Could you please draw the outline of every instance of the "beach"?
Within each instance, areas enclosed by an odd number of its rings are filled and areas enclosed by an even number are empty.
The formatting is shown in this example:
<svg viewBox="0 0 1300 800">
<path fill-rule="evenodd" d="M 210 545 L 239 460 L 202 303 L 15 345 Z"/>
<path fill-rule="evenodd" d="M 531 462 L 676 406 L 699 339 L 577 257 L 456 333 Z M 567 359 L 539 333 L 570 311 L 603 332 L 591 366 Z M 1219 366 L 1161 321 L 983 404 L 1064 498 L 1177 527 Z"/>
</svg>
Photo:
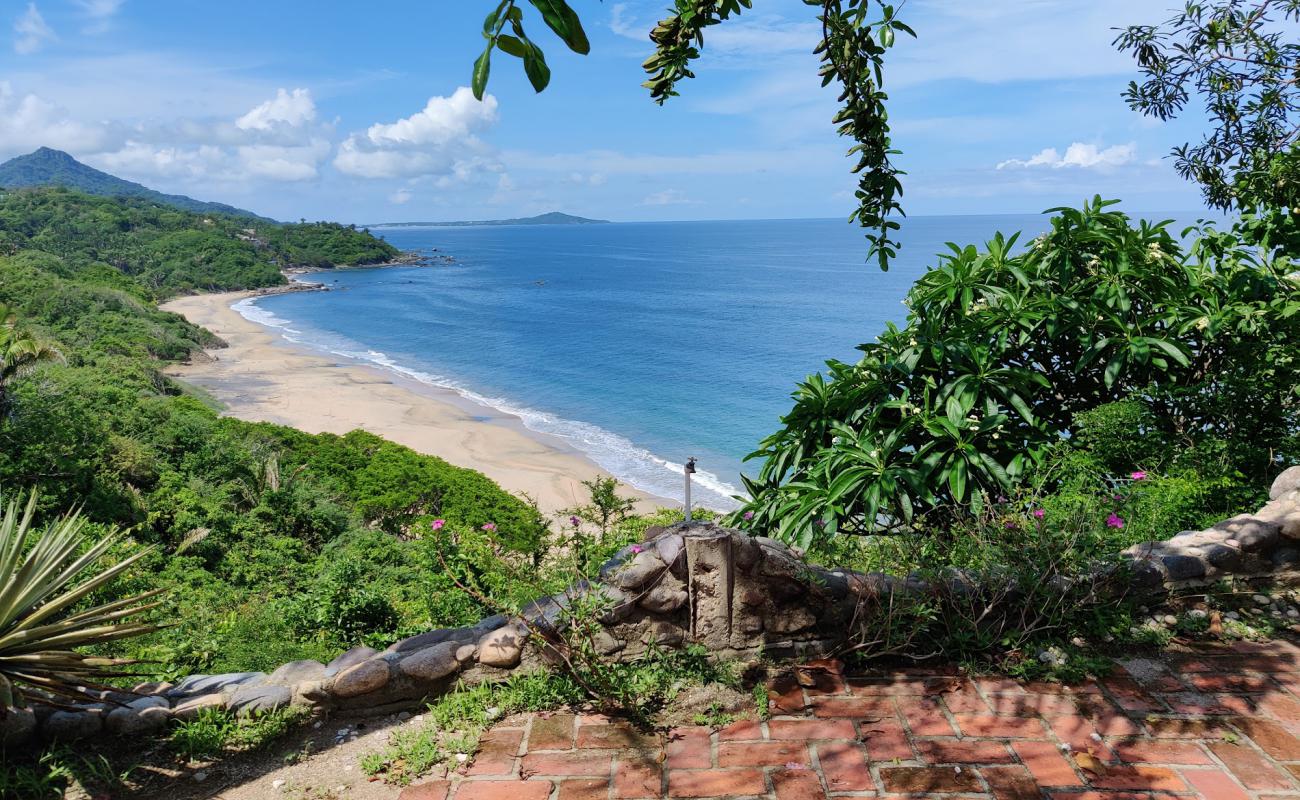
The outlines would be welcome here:
<svg viewBox="0 0 1300 800">
<path fill-rule="evenodd" d="M 604 474 L 596 464 L 559 440 L 527 430 L 516 417 L 466 400 L 453 392 L 409 381 L 384 371 L 286 341 L 274 331 L 242 317 L 231 305 L 256 293 L 232 292 L 179 297 L 161 306 L 218 335 L 228 346 L 207 351 L 208 359 L 171 367 L 167 374 L 204 389 L 225 406 L 223 413 L 243 420 L 273 422 L 313 433 L 343 434 L 358 428 L 460 466 L 480 471 L 511 492 L 529 494 L 548 515 L 587 502 L 588 492 L 580 482 Z M 639 513 L 681 504 L 624 486 L 620 493 L 636 498 Z"/>
</svg>

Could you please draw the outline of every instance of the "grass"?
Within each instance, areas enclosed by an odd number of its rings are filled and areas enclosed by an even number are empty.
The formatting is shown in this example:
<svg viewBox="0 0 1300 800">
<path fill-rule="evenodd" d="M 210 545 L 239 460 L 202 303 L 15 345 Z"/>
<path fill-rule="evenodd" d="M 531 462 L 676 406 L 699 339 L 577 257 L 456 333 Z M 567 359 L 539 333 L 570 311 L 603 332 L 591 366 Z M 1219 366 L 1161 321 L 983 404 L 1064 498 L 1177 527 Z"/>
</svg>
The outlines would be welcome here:
<svg viewBox="0 0 1300 800">
<path fill-rule="evenodd" d="M 180 723 L 172 730 L 169 740 L 172 749 L 185 760 L 192 761 L 213 757 L 229 750 L 245 751 L 258 749 L 282 737 L 304 720 L 308 714 L 304 709 L 289 707 L 271 711 L 236 717 L 221 709 L 202 709 L 193 720 Z"/>
</svg>

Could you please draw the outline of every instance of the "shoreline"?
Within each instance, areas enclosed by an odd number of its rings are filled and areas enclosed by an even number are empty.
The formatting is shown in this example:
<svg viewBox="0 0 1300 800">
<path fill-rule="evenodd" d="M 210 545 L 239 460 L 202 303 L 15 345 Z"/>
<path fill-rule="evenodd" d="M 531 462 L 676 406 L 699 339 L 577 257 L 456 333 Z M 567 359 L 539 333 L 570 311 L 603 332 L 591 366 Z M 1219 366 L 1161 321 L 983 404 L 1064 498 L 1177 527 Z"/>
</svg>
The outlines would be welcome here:
<svg viewBox="0 0 1300 800">
<path fill-rule="evenodd" d="M 528 430 L 517 417 L 473 403 L 452 391 L 405 380 L 386 371 L 284 340 L 271 329 L 243 317 L 230 306 L 241 300 L 278 292 L 255 290 L 176 297 L 161 307 L 213 332 L 227 343 L 227 347 L 205 350 L 207 360 L 169 366 L 166 374 L 203 388 L 226 406 L 222 414 L 249 421 L 266 421 L 310 432 L 343 434 L 359 428 L 428 455 L 484 473 L 510 492 L 530 494 L 546 515 L 587 502 L 588 494 L 581 481 L 608 474 L 599 466 L 561 440 Z M 678 507 L 681 503 L 620 484 L 621 493 L 635 498 L 637 513 L 649 513 L 659 507 Z M 301 288 L 280 287 L 280 291 L 320 290 L 298 284 Z"/>
</svg>

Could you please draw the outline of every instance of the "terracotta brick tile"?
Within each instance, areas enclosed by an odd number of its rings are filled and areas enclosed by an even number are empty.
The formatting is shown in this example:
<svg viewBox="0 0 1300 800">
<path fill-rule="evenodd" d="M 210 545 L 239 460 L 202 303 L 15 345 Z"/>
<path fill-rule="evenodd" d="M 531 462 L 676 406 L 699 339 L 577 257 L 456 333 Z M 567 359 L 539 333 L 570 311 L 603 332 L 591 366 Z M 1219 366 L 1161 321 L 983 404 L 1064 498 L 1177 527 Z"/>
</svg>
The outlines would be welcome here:
<svg viewBox="0 0 1300 800">
<path fill-rule="evenodd" d="M 758 721 L 742 720 L 723 727 L 718 731 L 719 741 L 755 741 L 764 739 L 763 723 Z"/>
<path fill-rule="evenodd" d="M 771 740 L 832 740 L 837 739 L 852 740 L 857 738 L 857 733 L 852 723 L 848 720 L 773 720 L 767 723 Z"/>
<path fill-rule="evenodd" d="M 1073 750 L 1080 751 L 1087 751 L 1098 746 L 1101 741 L 1100 735 L 1092 721 L 1082 717 L 1061 716 L 1049 718 L 1047 722 L 1052 731 L 1060 741 L 1070 745 Z"/>
<path fill-rule="evenodd" d="M 1165 740 L 1123 740 L 1110 743 L 1110 747 L 1121 760 L 1128 763 L 1145 763 L 1191 765 L 1206 765 L 1214 763 L 1206 752 L 1199 744 Z"/>
<path fill-rule="evenodd" d="M 698 728 L 678 728 L 670 731 L 664 748 L 666 755 L 666 763 L 669 769 L 684 769 L 707 768 L 712 766 L 711 741 L 709 730 Z"/>
<path fill-rule="evenodd" d="M 436 780 L 412 785 L 405 787 L 398 796 L 398 800 L 446 800 L 450 789 L 450 782 L 445 780 Z"/>
<path fill-rule="evenodd" d="M 932 765 L 943 764 L 1011 763 L 1014 758 L 1004 743 L 983 740 L 933 739 L 918 739 L 914 740 L 916 749 L 922 761 Z"/>
<path fill-rule="evenodd" d="M 1041 790 L 1029 771 L 1023 766 L 1008 766 L 1004 767 L 982 767 L 980 771 L 987 783 L 995 800 L 1040 800 L 1042 795 Z"/>
<path fill-rule="evenodd" d="M 468 772 L 469 775 L 477 776 L 513 774 L 516 757 L 524 735 L 524 730 L 516 729 L 499 728 L 488 731 L 481 737 L 479 749 Z"/>
<path fill-rule="evenodd" d="M 1104 774 L 1091 776 L 1089 782 L 1097 788 L 1175 792 L 1186 790 L 1186 782 L 1175 772 L 1169 768 L 1143 765 L 1134 766 L 1113 766 L 1107 769 Z"/>
<path fill-rule="evenodd" d="M 609 793 L 610 781 L 606 779 L 569 779 L 558 782 L 559 790 L 557 800 L 607 800 Z"/>
<path fill-rule="evenodd" d="M 1267 676 L 1247 673 L 1243 674 L 1208 673 L 1190 675 L 1188 679 L 1195 689 L 1206 692 L 1249 693 L 1259 693 L 1277 690 L 1278 685 Z"/>
<path fill-rule="evenodd" d="M 658 743 L 655 738 L 639 732 L 629 725 L 620 723 L 608 725 L 583 725 L 578 728 L 577 749 L 621 749 L 636 748 L 645 749 L 657 747 Z"/>
<path fill-rule="evenodd" d="M 1148 792 L 1121 792 L 1086 790 L 1059 790 L 1049 792 L 1049 797 L 1053 800 L 1167 800 L 1172 800 L 1178 796 L 1162 793 L 1155 794 Z"/>
<path fill-rule="evenodd" d="M 897 712 L 892 698 L 887 696 L 878 696 L 874 697 L 822 697 L 814 698 L 812 707 L 815 716 L 825 718 L 848 718 L 852 719 L 894 717 Z"/>
<path fill-rule="evenodd" d="M 975 770 L 950 767 L 881 767 L 880 774 L 885 792 L 921 794 L 925 796 L 948 793 L 965 793 L 982 791 L 982 786 Z"/>
<path fill-rule="evenodd" d="M 1207 744 L 1211 751 L 1246 788 L 1257 790 L 1284 789 L 1293 789 L 1292 782 L 1260 754 L 1248 745 L 1238 743 L 1215 742 Z"/>
<path fill-rule="evenodd" d="M 910 760 L 914 755 L 907 735 L 902 725 L 894 721 L 881 721 L 872 723 L 860 723 L 861 738 L 872 760 L 876 762 L 886 762 L 894 760 Z"/>
<path fill-rule="evenodd" d="M 548 800 L 553 787 L 550 781 L 517 781 L 484 780 L 462 782 L 454 795 L 455 800 Z"/>
<path fill-rule="evenodd" d="M 1280 692 L 1273 692 L 1263 695 L 1259 700 L 1258 707 L 1261 712 L 1275 719 L 1291 723 L 1300 722 L 1300 701 L 1291 695 Z"/>
<path fill-rule="evenodd" d="M 594 777 L 609 776 L 613 759 L 608 752 L 594 751 L 572 751 L 570 752 L 543 752 L 526 754 L 521 760 L 520 772 L 522 776 L 589 776 Z"/>
<path fill-rule="evenodd" d="M 629 800 L 645 798 L 661 798 L 661 788 L 662 770 L 658 764 L 641 761 L 620 761 L 614 766 L 613 797 L 619 800 Z"/>
<path fill-rule="evenodd" d="M 1240 785 L 1220 769 L 1212 770 L 1186 770 L 1182 772 L 1184 778 L 1193 789 L 1209 800 L 1250 800 L 1249 795 Z"/>
<path fill-rule="evenodd" d="M 739 769 L 669 770 L 669 796 L 675 798 L 725 797 L 735 795 L 749 796 L 765 794 L 767 790 L 763 771 L 759 769 L 743 768 Z"/>
<path fill-rule="evenodd" d="M 1045 739 L 1047 734 L 1044 724 L 1041 720 L 1035 718 L 981 715 L 957 714 L 954 717 L 962 735 L 989 738 L 1014 738 Z"/>
<path fill-rule="evenodd" d="M 787 673 L 778 676 L 768 684 L 769 700 L 773 713 L 782 714 L 801 714 L 808 707 L 802 690 L 792 674 Z"/>
<path fill-rule="evenodd" d="M 1009 678 L 987 677 L 975 678 L 974 681 L 984 693 L 1021 693 L 1026 691 L 1023 684 Z"/>
<path fill-rule="evenodd" d="M 741 767 L 750 766 L 765 767 L 780 766 L 792 763 L 806 765 L 810 763 L 807 743 L 787 741 L 785 742 L 731 742 L 721 743 L 718 748 L 718 767 Z"/>
<path fill-rule="evenodd" d="M 1056 746 L 1046 742 L 1025 742 L 1013 742 L 1012 747 L 1024 765 L 1028 769 L 1039 784 L 1045 786 L 1075 786 L 1082 785 L 1071 763 Z"/>
<path fill-rule="evenodd" d="M 1028 717 L 1069 714 L 1079 713 L 1073 695 L 1060 693 L 1048 694 L 1027 693 L 1021 694 L 995 693 L 989 695 L 989 702 L 995 714 Z"/>
<path fill-rule="evenodd" d="M 829 742 L 815 745 L 818 763 L 830 792 L 870 791 L 875 788 L 863 746 L 856 744 Z"/>
<path fill-rule="evenodd" d="M 1207 694 L 1192 692 L 1169 694 L 1162 696 L 1172 711 L 1182 714 L 1203 715 L 1247 715 L 1255 713 L 1259 700 L 1249 695 L 1218 694 Z"/>
<path fill-rule="evenodd" d="M 806 769 L 781 769 L 772 772 L 770 777 L 773 785 L 776 800 L 819 800 L 826 797 L 820 780 L 814 771 Z"/>
<path fill-rule="evenodd" d="M 1153 737 L 1173 739 L 1217 739 L 1232 731 L 1223 719 L 1218 719 L 1158 717 L 1148 716 L 1143 721 Z"/>
<path fill-rule="evenodd" d="M 848 687 L 850 693 L 856 696 L 926 695 L 932 693 L 926 688 L 935 686 L 935 682 L 949 680 L 942 678 L 916 678 L 901 676 L 891 676 L 879 678 L 849 678 Z"/>
<path fill-rule="evenodd" d="M 542 750 L 568 750 L 573 748 L 575 735 L 575 717 L 571 714 L 556 714 L 548 717 L 534 716 L 529 737 L 528 752 Z"/>
<path fill-rule="evenodd" d="M 905 721 L 912 734 L 918 736 L 954 736 L 956 732 L 951 722 L 945 714 L 936 709 L 925 711 L 918 709 L 904 713 Z M 958 717 L 985 718 L 994 719 L 991 715 L 958 715 Z"/>
<path fill-rule="evenodd" d="M 1272 721 L 1255 718 L 1232 719 L 1232 724 L 1252 739 L 1268 755 L 1280 761 L 1300 761 L 1300 740 L 1280 725 Z"/>
</svg>

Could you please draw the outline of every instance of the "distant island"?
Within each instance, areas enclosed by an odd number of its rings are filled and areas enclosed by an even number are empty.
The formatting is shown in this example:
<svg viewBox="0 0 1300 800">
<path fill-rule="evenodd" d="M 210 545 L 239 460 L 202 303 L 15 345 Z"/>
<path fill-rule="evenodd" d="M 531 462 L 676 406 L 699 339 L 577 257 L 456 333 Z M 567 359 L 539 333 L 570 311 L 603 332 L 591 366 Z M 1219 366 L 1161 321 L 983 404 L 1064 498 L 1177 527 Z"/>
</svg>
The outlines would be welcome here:
<svg viewBox="0 0 1300 800">
<path fill-rule="evenodd" d="M 38 187 L 63 187 L 98 196 L 138 198 L 197 214 L 216 213 L 263 222 L 275 221 L 247 210 L 221 203 L 200 201 L 187 196 L 166 194 L 101 171 L 80 162 L 65 152 L 46 147 L 41 147 L 32 153 L 13 158 L 0 165 L 0 188 L 11 189 Z"/>
<path fill-rule="evenodd" d="M 407 222 L 379 223 L 368 226 L 374 228 L 423 227 L 480 226 L 535 225 L 568 225 L 611 224 L 608 220 L 591 219 L 558 212 L 549 212 L 530 217 L 494 220 L 438 222 Z"/>
</svg>

